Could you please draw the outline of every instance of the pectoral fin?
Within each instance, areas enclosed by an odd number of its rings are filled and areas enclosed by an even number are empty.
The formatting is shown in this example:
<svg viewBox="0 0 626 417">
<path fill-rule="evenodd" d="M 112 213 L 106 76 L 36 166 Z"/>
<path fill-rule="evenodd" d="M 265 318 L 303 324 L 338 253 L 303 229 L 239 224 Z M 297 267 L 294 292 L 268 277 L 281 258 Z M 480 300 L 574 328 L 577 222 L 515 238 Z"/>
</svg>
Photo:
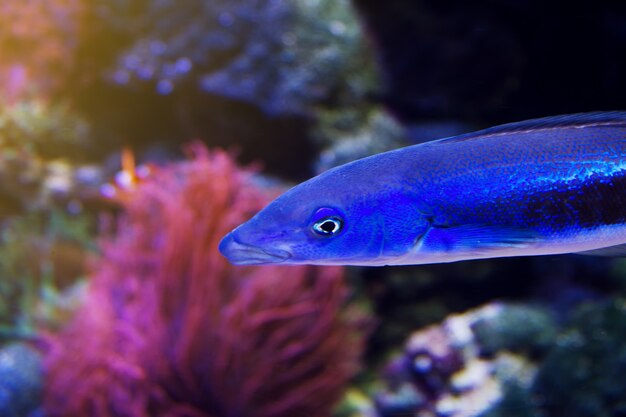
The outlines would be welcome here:
<svg viewBox="0 0 626 417">
<path fill-rule="evenodd" d="M 483 225 L 463 225 L 459 226 L 453 226 L 441 227 L 433 226 L 429 230 L 421 239 L 421 248 L 430 251 L 483 253 L 493 249 L 524 248 L 529 246 L 538 241 L 539 237 L 537 233 L 531 230 L 503 226 Z"/>
</svg>

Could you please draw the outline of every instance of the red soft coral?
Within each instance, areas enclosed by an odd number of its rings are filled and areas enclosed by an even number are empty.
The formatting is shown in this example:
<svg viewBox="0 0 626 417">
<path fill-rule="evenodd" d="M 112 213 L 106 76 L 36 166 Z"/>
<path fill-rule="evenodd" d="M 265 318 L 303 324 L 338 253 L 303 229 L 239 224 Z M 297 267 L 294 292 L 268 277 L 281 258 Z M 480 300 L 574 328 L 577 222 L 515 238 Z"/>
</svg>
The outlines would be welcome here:
<svg viewBox="0 0 626 417">
<path fill-rule="evenodd" d="M 253 184 L 251 173 L 237 168 L 228 155 L 221 151 L 209 152 L 196 145 L 194 160 L 158 170 L 124 202 L 126 213 L 121 220 L 117 236 L 103 244 L 103 256 L 96 262 L 86 303 L 72 324 L 61 334 L 52 338 L 47 363 L 45 409 L 48 416 L 205 416 L 316 417 L 328 415 L 357 366 L 362 344 L 355 321 L 347 318 L 344 309 L 346 291 L 342 279 L 342 269 L 333 267 L 235 267 L 228 264 L 217 252 L 218 239 L 266 203 L 269 196 Z"/>
</svg>

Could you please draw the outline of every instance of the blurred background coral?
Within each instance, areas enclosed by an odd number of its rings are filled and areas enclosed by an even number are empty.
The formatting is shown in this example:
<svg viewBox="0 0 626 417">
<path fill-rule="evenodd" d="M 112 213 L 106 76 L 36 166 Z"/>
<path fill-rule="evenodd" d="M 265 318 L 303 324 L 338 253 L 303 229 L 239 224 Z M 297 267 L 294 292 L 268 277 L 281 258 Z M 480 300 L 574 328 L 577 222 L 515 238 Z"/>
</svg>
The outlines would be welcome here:
<svg viewBox="0 0 626 417">
<path fill-rule="evenodd" d="M 617 416 L 626 414 L 626 388 L 621 377 L 626 369 L 626 261 L 567 256 L 472 261 L 454 264 L 388 268 L 232 267 L 215 249 L 223 233 L 249 216 L 286 187 L 332 167 L 363 156 L 500 123 L 556 114 L 626 109 L 626 4 L 603 1 L 564 4 L 534 0 L 438 1 L 434 0 L 3 0 L 0 9 L 0 416 L 234 416 L 357 417 L 454 416 Z"/>
</svg>

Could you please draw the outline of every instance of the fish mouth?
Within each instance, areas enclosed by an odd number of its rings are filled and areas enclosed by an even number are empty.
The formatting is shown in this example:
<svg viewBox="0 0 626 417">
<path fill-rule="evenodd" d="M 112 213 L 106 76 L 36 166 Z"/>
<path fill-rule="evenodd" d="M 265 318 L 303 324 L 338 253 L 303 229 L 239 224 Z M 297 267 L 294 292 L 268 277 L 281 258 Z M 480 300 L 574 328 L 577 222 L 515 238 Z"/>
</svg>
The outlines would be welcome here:
<svg viewBox="0 0 626 417">
<path fill-rule="evenodd" d="M 273 248 L 261 248 L 257 246 L 247 244 L 239 241 L 232 232 L 223 238 L 219 245 L 219 250 L 223 256 L 227 258 L 232 264 L 239 265 L 257 265 L 282 263 L 291 258 L 291 254 L 284 250 Z"/>
</svg>

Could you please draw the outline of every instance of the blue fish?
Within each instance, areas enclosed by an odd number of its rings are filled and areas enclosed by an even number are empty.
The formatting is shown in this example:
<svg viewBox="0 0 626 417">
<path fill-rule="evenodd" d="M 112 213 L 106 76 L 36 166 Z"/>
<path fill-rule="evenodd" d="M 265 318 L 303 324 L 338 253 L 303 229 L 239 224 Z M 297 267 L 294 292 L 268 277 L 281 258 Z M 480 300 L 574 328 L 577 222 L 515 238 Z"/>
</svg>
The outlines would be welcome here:
<svg viewBox="0 0 626 417">
<path fill-rule="evenodd" d="M 248 221 L 224 237 L 219 246 L 221 253 L 235 264 L 399 265 L 450 262 L 472 259 L 569 253 L 619 256 L 626 253 L 626 112 L 593 112 L 537 119 L 498 126 L 479 131 L 411 146 L 361 159 L 330 170 L 287 191 Z"/>
</svg>

